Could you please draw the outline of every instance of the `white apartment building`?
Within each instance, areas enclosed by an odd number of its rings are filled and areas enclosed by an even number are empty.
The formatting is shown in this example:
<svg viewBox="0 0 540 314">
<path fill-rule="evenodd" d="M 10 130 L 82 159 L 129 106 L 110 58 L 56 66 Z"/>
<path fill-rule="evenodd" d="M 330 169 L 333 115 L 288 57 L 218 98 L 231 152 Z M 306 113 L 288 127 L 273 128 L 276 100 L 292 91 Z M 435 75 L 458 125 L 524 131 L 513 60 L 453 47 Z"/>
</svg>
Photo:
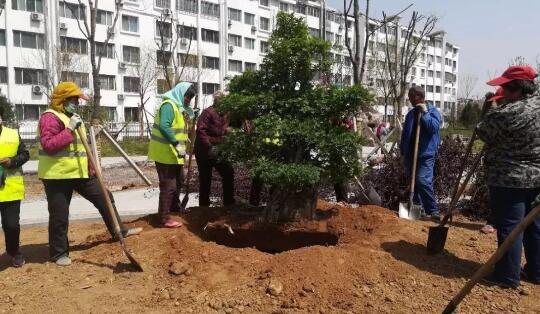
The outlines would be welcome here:
<svg viewBox="0 0 540 314">
<path fill-rule="evenodd" d="M 158 54 L 160 18 L 165 14 L 174 20 L 173 25 L 168 25 L 172 39 L 179 38 L 172 57 L 186 63 L 182 79 L 195 82 L 200 75 L 199 93 L 202 107 L 211 105 L 211 94 L 225 86 L 231 77 L 250 69 L 258 69 L 268 47 L 267 41 L 275 24 L 275 18 L 280 9 L 304 17 L 312 35 L 322 37 L 334 44 L 333 53 L 336 63 L 333 69 L 335 82 L 351 84 L 350 59 L 346 50 L 338 47 L 343 44 L 345 23 L 342 14 L 324 5 L 324 1 L 262 0 L 123 0 L 118 19 L 113 26 L 116 0 L 101 0 L 97 12 L 96 41 L 103 44 L 109 31 L 113 34 L 107 46 L 98 46 L 102 61 L 100 74 L 102 95 L 101 104 L 108 109 L 109 119 L 117 121 L 136 121 L 139 117 L 140 96 L 137 92 L 142 78 L 138 70 L 141 65 L 158 59 L 144 57 Z M 67 79 L 75 81 L 91 95 L 92 81 L 88 43 L 82 34 L 77 22 L 83 14 L 90 14 L 87 7 L 78 7 L 78 0 L 8 0 L 0 17 L 0 92 L 14 104 L 19 121 L 35 121 L 46 108 L 52 83 Z M 412 82 L 426 87 L 428 100 L 432 100 L 442 109 L 450 108 L 456 103 L 459 48 L 447 42 L 443 36 L 434 39 L 415 69 Z M 158 72 L 158 79 L 145 96 L 145 109 L 152 114 L 164 91 L 163 76 Z"/>
</svg>

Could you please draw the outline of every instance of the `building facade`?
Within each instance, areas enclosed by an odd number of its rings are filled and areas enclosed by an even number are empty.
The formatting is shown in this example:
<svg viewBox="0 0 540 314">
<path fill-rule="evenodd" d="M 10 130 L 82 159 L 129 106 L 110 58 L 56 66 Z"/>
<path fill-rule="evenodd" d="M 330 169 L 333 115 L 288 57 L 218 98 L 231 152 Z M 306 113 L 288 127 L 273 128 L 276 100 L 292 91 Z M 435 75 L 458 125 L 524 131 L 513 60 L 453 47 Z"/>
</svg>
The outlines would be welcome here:
<svg viewBox="0 0 540 314">
<path fill-rule="evenodd" d="M 151 113 L 160 102 L 160 96 L 167 88 L 161 66 L 163 62 L 176 64 L 183 80 L 198 82 L 202 108 L 211 105 L 211 94 L 225 86 L 230 78 L 247 70 L 258 68 L 268 48 L 268 39 L 275 25 L 277 12 L 282 11 L 291 12 L 304 18 L 312 34 L 333 43 L 332 57 L 337 61 L 333 68 L 334 82 L 346 85 L 351 83 L 351 61 L 343 46 L 345 27 L 352 27 L 352 22 L 345 23 L 342 15 L 336 10 L 325 6 L 324 1 L 260 0 L 124 0 L 115 23 L 115 0 L 99 1 L 96 22 L 96 48 L 101 57 L 100 81 L 102 94 L 101 105 L 106 108 L 110 121 L 136 121 L 141 119 L 140 109 L 142 101 L 146 110 Z M 74 80 L 91 95 L 92 79 L 90 61 L 90 47 L 80 28 L 84 29 L 84 16 L 90 14 L 87 7 L 78 7 L 78 0 L 8 0 L 0 19 L 0 92 L 14 104 L 19 121 L 35 121 L 46 108 L 52 87 L 60 80 Z M 432 100 L 443 110 L 452 108 L 456 103 L 459 48 L 447 42 L 444 37 L 433 39 L 433 45 L 428 47 L 415 68 L 411 79 L 413 83 L 425 86 L 428 100 Z M 154 77 L 142 96 L 140 91 L 149 74 Z M 105 47 L 104 42 L 109 35 L 110 39 Z"/>
</svg>

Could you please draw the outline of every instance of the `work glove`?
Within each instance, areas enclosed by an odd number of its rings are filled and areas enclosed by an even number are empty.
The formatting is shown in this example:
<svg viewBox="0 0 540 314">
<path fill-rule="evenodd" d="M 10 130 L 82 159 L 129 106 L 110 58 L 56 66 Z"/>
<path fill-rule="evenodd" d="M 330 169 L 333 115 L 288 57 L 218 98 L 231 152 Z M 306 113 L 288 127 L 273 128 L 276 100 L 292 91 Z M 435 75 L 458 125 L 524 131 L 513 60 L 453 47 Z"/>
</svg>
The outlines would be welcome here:
<svg viewBox="0 0 540 314">
<path fill-rule="evenodd" d="M 75 114 L 74 113 L 71 117 L 67 128 L 68 128 L 72 131 L 74 131 L 81 126 L 82 122 L 82 120 L 79 115 Z"/>
<path fill-rule="evenodd" d="M 183 158 L 186 154 L 185 146 L 180 143 L 178 143 L 175 147 L 175 149 L 177 153 L 179 158 Z"/>
<path fill-rule="evenodd" d="M 422 103 L 418 104 L 415 106 L 419 108 L 421 112 L 426 113 L 428 111 L 427 106 L 425 103 Z"/>
<path fill-rule="evenodd" d="M 532 203 L 531 205 L 533 208 L 539 205 L 540 205 L 540 193 Z"/>
</svg>

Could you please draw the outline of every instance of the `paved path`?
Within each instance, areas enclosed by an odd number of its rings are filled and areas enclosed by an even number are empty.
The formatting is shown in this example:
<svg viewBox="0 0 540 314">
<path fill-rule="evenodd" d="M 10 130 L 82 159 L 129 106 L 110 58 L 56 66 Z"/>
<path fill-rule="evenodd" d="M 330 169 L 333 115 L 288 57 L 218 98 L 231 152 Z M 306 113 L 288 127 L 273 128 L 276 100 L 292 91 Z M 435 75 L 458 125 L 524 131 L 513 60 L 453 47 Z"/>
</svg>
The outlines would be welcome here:
<svg viewBox="0 0 540 314">
<path fill-rule="evenodd" d="M 122 157 L 106 157 L 101 159 L 101 163 L 103 168 L 107 169 L 108 168 L 124 166 L 128 166 L 127 161 Z M 23 169 L 24 173 L 29 174 L 33 174 L 37 173 L 38 160 L 31 160 L 23 165 Z M 132 160 L 137 163 L 147 161 L 147 156 L 131 156 Z"/>
</svg>

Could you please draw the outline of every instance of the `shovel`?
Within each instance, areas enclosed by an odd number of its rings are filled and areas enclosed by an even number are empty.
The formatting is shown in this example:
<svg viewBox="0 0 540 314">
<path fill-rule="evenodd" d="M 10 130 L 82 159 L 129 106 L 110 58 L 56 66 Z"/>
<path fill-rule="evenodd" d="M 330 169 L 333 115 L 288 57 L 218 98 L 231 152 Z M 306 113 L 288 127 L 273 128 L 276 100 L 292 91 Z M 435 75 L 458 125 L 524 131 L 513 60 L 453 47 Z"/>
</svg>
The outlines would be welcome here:
<svg viewBox="0 0 540 314">
<path fill-rule="evenodd" d="M 127 249 L 126 247 L 124 238 L 120 229 L 119 223 L 107 189 L 106 189 L 100 168 L 99 168 L 94 156 L 92 154 L 86 138 L 84 134 L 82 133 L 80 128 L 77 128 L 77 133 L 84 147 L 90 163 L 95 170 L 99 183 L 101 190 L 104 195 L 107 207 L 109 213 L 112 218 L 115 229 L 115 233 L 120 241 L 121 247 L 124 253 L 127 257 L 133 266 L 137 271 L 143 271 L 141 264 L 137 261 Z"/>
<path fill-rule="evenodd" d="M 421 218 L 422 210 L 421 206 L 413 203 L 415 187 L 416 179 L 416 175 L 418 156 L 418 152 L 420 132 L 420 124 L 422 115 L 420 110 L 417 115 L 416 123 L 415 138 L 415 143 L 413 157 L 413 163 L 410 186 L 409 199 L 407 204 L 403 203 L 399 203 L 399 209 L 398 213 L 400 218 L 411 220 L 417 220 Z"/>
<path fill-rule="evenodd" d="M 185 194 L 181 202 L 180 207 L 180 211 L 185 212 L 189 200 L 190 186 L 190 181 L 192 173 L 192 166 L 191 168 L 194 153 L 193 151 L 195 139 L 195 130 L 197 119 L 197 115 L 195 115 L 193 121 L 191 128 L 190 134 L 189 135 L 190 153 L 187 166 L 188 168 L 185 184 L 186 188 L 185 189 Z M 198 99 L 197 101 L 196 105 L 198 103 Z M 197 106 L 195 106 L 196 110 Z"/>
<path fill-rule="evenodd" d="M 443 218 L 438 226 L 433 227 L 429 227 L 428 239 L 427 244 L 427 250 L 428 254 L 437 254 L 443 251 L 446 242 L 448 231 L 448 227 L 445 226 L 450 220 L 455 213 L 457 203 L 459 200 L 472 176 L 476 171 L 484 153 L 483 149 L 475 158 L 472 167 L 461 186 L 456 191 L 450 203 L 449 208 L 447 212 Z M 456 184 L 456 187 L 459 186 L 460 180 L 461 175 L 460 175 Z"/>
<path fill-rule="evenodd" d="M 359 188 L 362 195 L 361 196 L 366 200 L 367 204 L 381 206 L 382 202 L 380 195 L 378 194 L 374 188 L 370 186 L 369 191 L 365 189 L 364 185 L 361 182 L 357 176 L 353 176 L 354 179 Z M 343 163 L 347 164 L 346 158 L 342 157 Z"/>
</svg>

